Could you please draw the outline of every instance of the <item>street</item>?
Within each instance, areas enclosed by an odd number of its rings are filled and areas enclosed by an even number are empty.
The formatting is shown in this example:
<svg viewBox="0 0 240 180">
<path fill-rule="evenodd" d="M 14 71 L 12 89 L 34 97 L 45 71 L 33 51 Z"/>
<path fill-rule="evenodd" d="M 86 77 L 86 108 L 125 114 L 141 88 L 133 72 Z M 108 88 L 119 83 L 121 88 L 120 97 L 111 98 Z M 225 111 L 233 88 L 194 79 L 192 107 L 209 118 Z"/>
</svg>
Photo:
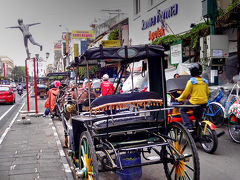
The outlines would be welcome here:
<svg viewBox="0 0 240 180">
<path fill-rule="evenodd" d="M 220 180 L 234 180 L 239 179 L 240 173 L 239 169 L 240 163 L 240 158 L 239 154 L 240 150 L 240 144 L 234 143 L 230 138 L 228 134 L 227 127 L 225 126 L 216 130 L 219 132 L 224 129 L 225 134 L 218 139 L 218 148 L 214 154 L 209 154 L 205 152 L 201 149 L 200 144 L 197 144 L 198 151 L 200 162 L 200 179 L 205 180 L 215 179 Z M 166 179 L 162 163 L 157 165 L 146 166 L 142 167 L 142 180 L 164 180 Z M 62 144 L 64 143 L 63 136 L 63 130 L 61 122 L 55 118 L 54 123 L 60 136 Z M 107 173 L 100 173 L 100 179 L 104 180 L 108 180 L 117 179 L 115 173 L 109 172 Z M 67 153 L 66 148 L 64 153 Z"/>
<path fill-rule="evenodd" d="M 16 99 L 15 102 L 16 100 L 15 104 L 12 105 L 6 104 L 1 103 L 0 106 L 0 137 L 4 131 L 11 121 L 18 111 L 22 102 L 22 98 L 25 97 L 26 92 L 24 91 L 23 95 L 21 96 L 18 95 L 17 91 L 15 91 L 15 95 Z"/>
<path fill-rule="evenodd" d="M 219 142 L 217 151 L 213 154 L 208 154 L 204 152 L 201 148 L 199 144 L 197 144 L 200 162 L 200 173 L 201 179 L 205 180 L 212 179 L 224 180 L 226 179 L 231 180 L 237 179 L 240 175 L 239 167 L 240 163 L 240 158 L 239 154 L 240 149 L 240 145 L 232 142 L 228 134 L 226 126 L 222 128 L 217 130 L 225 130 L 225 135 L 219 138 Z M 0 104 L 0 112 L 1 122 L 0 120 L 1 128 L 1 137 L 6 128 L 10 123 L 18 111 L 22 104 L 22 101 L 27 98 L 24 96 L 23 100 L 16 94 L 16 102 L 14 106 L 10 105 Z M 142 180 L 149 180 L 147 179 L 156 180 L 162 180 L 166 179 L 162 164 L 156 165 L 146 166 L 142 168 Z M 56 118 L 55 117 L 53 121 L 62 144 L 63 144 L 63 130 L 61 121 Z M 100 178 L 105 180 L 109 179 L 117 179 L 116 175 L 112 171 L 107 173 L 100 173 Z M 0 150 L 1 155 L 0 162 L 0 177 L 4 177 L 4 172 L 6 171 L 6 167 L 4 165 L 5 161 L 3 162 L 1 158 L 3 158 L 4 152 L 1 152 L 1 145 Z M 67 158 L 71 168 L 71 160 L 67 153 L 67 149 L 64 149 Z M 45 100 L 40 99 L 38 98 L 39 105 L 43 106 Z M 36 135 L 32 141 L 38 141 L 39 139 Z M 22 177 L 30 177 L 26 174 Z M 33 104 L 30 108 L 34 109 Z M 57 159 L 53 161 L 57 163 Z M 43 110 L 40 106 L 41 112 Z M 48 163 L 52 164 L 49 160 Z M 9 111 L 6 115 L 6 113 L 9 109 Z M 7 133 L 6 137 L 9 135 Z M 47 132 L 48 134 L 51 132 Z M 4 143 L 4 138 L 3 143 Z"/>
</svg>

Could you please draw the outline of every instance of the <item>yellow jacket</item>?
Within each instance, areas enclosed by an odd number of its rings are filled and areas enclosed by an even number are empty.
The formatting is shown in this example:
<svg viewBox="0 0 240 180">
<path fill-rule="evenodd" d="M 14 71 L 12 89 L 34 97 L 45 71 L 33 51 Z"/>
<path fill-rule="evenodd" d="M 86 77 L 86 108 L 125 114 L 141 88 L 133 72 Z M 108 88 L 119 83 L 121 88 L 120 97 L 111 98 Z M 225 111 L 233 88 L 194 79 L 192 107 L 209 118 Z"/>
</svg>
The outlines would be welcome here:
<svg viewBox="0 0 240 180">
<path fill-rule="evenodd" d="M 202 77 L 195 77 L 193 78 L 192 78 L 188 81 L 185 89 L 179 98 L 176 99 L 179 101 L 184 101 L 184 99 L 188 98 L 189 95 L 190 97 L 189 102 L 192 104 L 206 104 L 207 102 L 207 98 L 209 94 L 209 90 L 208 85 L 206 80 L 201 78 Z"/>
</svg>

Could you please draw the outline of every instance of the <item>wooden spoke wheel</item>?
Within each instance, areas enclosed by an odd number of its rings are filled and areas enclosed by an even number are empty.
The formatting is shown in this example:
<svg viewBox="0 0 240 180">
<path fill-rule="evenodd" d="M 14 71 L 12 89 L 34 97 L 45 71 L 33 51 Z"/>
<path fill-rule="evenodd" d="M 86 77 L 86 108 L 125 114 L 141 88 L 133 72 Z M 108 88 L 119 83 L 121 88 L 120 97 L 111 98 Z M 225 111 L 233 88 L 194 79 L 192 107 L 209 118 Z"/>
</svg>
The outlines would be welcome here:
<svg viewBox="0 0 240 180">
<path fill-rule="evenodd" d="M 81 134 L 79 148 L 79 168 L 83 173 L 81 179 L 88 180 L 98 180 L 98 168 L 96 156 L 95 148 L 91 137 L 88 131 L 86 131 Z"/>
<path fill-rule="evenodd" d="M 183 179 L 193 179 L 197 180 L 200 179 L 200 166 L 199 159 L 196 146 L 194 141 L 192 137 L 188 131 L 182 124 L 175 122 L 169 124 L 168 135 L 171 139 L 168 139 L 169 145 L 167 149 L 163 150 L 162 155 L 165 160 L 167 160 L 163 163 L 167 179 L 174 179 L 178 180 Z"/>
</svg>

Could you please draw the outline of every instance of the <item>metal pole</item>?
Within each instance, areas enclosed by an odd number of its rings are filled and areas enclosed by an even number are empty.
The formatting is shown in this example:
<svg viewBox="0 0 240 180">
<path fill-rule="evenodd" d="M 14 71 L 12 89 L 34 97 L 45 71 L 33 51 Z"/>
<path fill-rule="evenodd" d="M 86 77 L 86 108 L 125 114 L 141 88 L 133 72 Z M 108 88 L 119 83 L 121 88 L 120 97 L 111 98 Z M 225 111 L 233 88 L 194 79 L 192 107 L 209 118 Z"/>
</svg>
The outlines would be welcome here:
<svg viewBox="0 0 240 180">
<path fill-rule="evenodd" d="M 38 73 L 39 75 L 38 64 L 38 58 L 36 58 L 37 64 L 37 83 L 39 83 L 39 78 Z"/>
<path fill-rule="evenodd" d="M 88 91 L 89 105 L 89 112 L 91 108 L 91 97 L 90 92 L 91 94 L 90 89 L 90 83 L 89 70 L 89 64 L 87 60 L 87 71 L 88 85 Z M 86 58 L 85 56 L 85 60 L 86 62 Z M 91 114 L 90 115 L 91 117 Z"/>
<path fill-rule="evenodd" d="M 37 59 L 33 58 L 34 64 L 34 82 L 35 96 L 35 104 L 36 114 L 38 114 L 38 110 L 37 95 L 37 88 L 36 73 L 36 60 Z"/>
<path fill-rule="evenodd" d="M 27 111 L 29 112 L 30 111 L 29 104 L 29 95 L 28 82 L 28 75 L 27 64 L 27 60 L 29 59 L 26 59 L 25 62 L 25 66 L 26 80 L 26 88 L 27 94 L 26 92 L 27 100 Z"/>
</svg>

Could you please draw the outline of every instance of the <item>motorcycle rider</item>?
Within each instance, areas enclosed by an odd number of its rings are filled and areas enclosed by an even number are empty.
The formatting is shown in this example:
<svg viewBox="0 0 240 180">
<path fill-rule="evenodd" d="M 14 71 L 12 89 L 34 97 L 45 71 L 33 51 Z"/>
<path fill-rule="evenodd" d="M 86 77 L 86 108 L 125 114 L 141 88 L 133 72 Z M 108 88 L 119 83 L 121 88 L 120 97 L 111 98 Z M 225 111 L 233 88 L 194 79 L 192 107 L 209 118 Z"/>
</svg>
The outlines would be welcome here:
<svg viewBox="0 0 240 180">
<path fill-rule="evenodd" d="M 17 87 L 18 94 L 21 95 L 23 90 L 23 86 L 19 83 Z"/>
<path fill-rule="evenodd" d="M 104 74 L 102 78 L 103 81 L 101 82 L 100 86 L 101 90 L 101 94 L 102 96 L 109 95 L 113 94 L 115 89 L 113 85 L 109 80 L 108 82 L 109 78 L 108 74 Z"/>
<path fill-rule="evenodd" d="M 201 121 L 204 106 L 207 104 L 207 99 L 209 94 L 208 81 L 200 76 L 202 73 L 202 66 L 198 63 L 194 63 L 189 69 L 192 77 L 188 81 L 184 91 L 183 92 L 176 100 L 179 102 L 183 102 L 184 100 L 190 96 L 190 99 L 184 104 L 189 105 L 201 105 L 195 108 L 194 109 L 194 116 L 198 122 Z M 183 122 L 183 125 L 190 130 L 192 130 L 192 124 L 189 119 L 187 112 L 189 108 L 187 107 L 182 107 L 184 108 L 180 108 L 181 117 Z"/>
</svg>

